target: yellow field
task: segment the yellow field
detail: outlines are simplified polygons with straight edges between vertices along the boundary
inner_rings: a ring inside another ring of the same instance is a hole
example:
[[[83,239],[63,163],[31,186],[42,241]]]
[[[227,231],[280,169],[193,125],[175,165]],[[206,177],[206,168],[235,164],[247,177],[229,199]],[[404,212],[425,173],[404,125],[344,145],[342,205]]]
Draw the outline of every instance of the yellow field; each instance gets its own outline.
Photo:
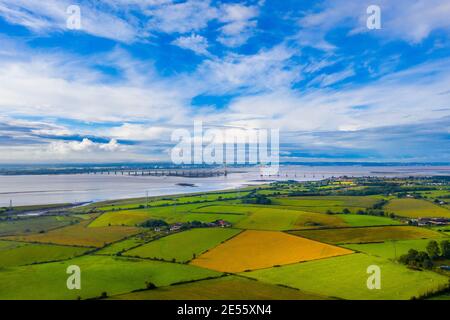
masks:
[[[67,227],[56,229],[48,232],[24,236],[17,236],[5,237],[8,239],[31,242],[48,243],[66,245],[73,245],[93,247],[101,247],[108,243],[116,241],[131,235],[139,233],[141,229],[133,227],[101,227],[91,228],[87,227],[89,221],[85,221],[78,224]]]
[[[329,257],[343,255],[353,253],[350,250],[287,234],[282,232],[270,231],[261,231],[249,230],[243,232],[237,236],[207,252],[191,262],[194,265],[224,272],[240,272],[248,270],[260,269],[280,265],[312,260]]]
[[[149,214],[148,210],[121,210],[123,211],[112,212],[108,212],[103,214],[93,221],[89,226],[90,227],[120,226],[135,226],[151,218],[150,214]]]

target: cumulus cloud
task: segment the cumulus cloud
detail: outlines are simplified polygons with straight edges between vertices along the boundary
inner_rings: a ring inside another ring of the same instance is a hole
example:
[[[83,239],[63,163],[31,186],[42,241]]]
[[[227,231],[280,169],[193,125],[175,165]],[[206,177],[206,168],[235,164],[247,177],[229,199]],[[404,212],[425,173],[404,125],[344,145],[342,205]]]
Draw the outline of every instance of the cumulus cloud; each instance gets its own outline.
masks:
[[[51,142],[48,146],[48,150],[50,153],[61,154],[65,155],[69,153],[92,152],[100,151],[111,152],[119,151],[120,147],[116,139],[111,139],[109,143],[106,144],[96,143],[85,137],[81,142],[76,141],[72,141],[68,142],[62,141],[57,141]]]
[[[182,48],[191,50],[200,55],[209,55],[209,53],[207,49],[208,47],[208,42],[206,38],[200,35],[194,34],[189,35],[191,36],[183,36],[178,38],[172,42],[174,44]]]

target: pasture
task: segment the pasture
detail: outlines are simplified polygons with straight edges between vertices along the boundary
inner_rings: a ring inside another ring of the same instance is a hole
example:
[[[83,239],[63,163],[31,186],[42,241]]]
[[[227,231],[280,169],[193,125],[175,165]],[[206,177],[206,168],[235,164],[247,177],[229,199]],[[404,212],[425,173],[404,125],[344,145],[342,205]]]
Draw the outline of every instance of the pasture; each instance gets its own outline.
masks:
[[[129,210],[115,211],[104,213],[90,223],[89,227],[95,227],[118,226],[135,226],[151,218],[147,210],[143,209],[141,210]]]
[[[314,292],[326,296],[357,300],[366,299],[370,300],[389,299],[397,299],[401,300],[410,299],[438,289],[448,283],[448,278],[430,271],[414,271],[403,266],[383,259],[363,254],[353,254],[302,263],[250,272],[244,275],[273,284],[282,284],[309,292]],[[371,265],[378,265],[381,270],[381,290],[368,290],[367,285],[367,267]]]
[[[353,253],[350,250],[321,243],[280,232],[268,231],[247,230],[191,261],[192,265],[225,272],[241,272],[247,270],[266,268],[274,266],[299,262]]]
[[[110,299],[125,300],[323,300],[328,298],[317,295],[308,293],[292,289],[270,284],[241,277],[233,276],[227,276],[209,280],[204,280],[191,283],[159,288],[155,290],[149,290],[115,296]]]
[[[414,249],[420,251],[426,251],[426,247],[430,240],[428,239],[420,239],[416,240],[389,241],[387,241],[380,243],[358,244],[351,244],[345,245],[345,247],[372,255],[388,259],[394,260],[398,259],[401,255],[406,254],[410,249]],[[443,239],[437,239],[438,242]]]
[[[211,248],[232,237],[241,232],[241,230],[225,228],[201,228],[199,229],[193,229],[173,234],[140,246],[124,253],[124,255],[146,258],[156,258],[170,261],[170,260],[174,259],[178,262],[186,262],[193,259],[194,255],[198,255]]]
[[[54,261],[66,259],[81,255],[87,251],[87,248],[53,245],[33,244],[5,241],[0,241],[0,268],[5,267],[18,266],[36,263],[40,263],[50,261]]]
[[[394,199],[389,201],[385,208],[386,211],[394,213],[397,215],[410,218],[431,217],[441,217],[450,218],[450,210],[440,206],[434,204],[430,202],[425,200],[415,199]]]
[[[398,225],[401,223],[400,222],[387,217],[364,215],[344,214],[342,215],[338,215],[339,217],[345,221],[346,225],[353,227],[372,226],[394,225]]]
[[[430,229],[408,226],[384,226],[380,227],[340,228],[335,229],[307,230],[291,231],[290,233],[318,241],[334,244],[357,243],[380,242],[388,240],[394,240],[425,239],[431,239],[443,237],[443,235]]]
[[[64,216],[60,217],[54,216],[38,216],[40,217],[26,218],[22,218],[14,220],[0,221],[0,236],[19,235],[31,234],[36,233],[43,232],[57,228],[63,227],[77,222],[81,219],[76,217]]]
[[[104,292],[111,295],[127,293],[137,289],[143,289],[147,281],[151,282],[157,286],[167,286],[178,282],[195,280],[219,276],[220,273],[187,265],[135,259],[103,256],[86,256],[66,261],[34,265],[23,267],[14,267],[0,270],[0,299],[76,299],[80,297],[84,299],[98,297]],[[81,290],[69,290],[66,285],[67,277],[66,268],[71,265],[78,265],[82,271]]]

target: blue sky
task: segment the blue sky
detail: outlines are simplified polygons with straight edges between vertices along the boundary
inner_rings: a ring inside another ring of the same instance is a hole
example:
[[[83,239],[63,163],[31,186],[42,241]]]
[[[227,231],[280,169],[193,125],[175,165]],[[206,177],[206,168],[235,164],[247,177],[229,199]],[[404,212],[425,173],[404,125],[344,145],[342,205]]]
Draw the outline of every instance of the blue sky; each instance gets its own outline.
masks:
[[[370,161],[449,162],[450,155],[450,2],[443,0],[366,0],[280,1],[276,0],[242,1],[105,0],[75,1],[0,0],[0,163],[101,161],[151,161],[168,160],[173,143],[170,139],[173,129],[192,128],[195,118],[209,127],[228,128],[274,128],[280,130],[282,161]],[[67,7],[77,4],[81,10],[81,30],[67,29]],[[381,29],[367,29],[367,10],[371,4],[381,7]]]

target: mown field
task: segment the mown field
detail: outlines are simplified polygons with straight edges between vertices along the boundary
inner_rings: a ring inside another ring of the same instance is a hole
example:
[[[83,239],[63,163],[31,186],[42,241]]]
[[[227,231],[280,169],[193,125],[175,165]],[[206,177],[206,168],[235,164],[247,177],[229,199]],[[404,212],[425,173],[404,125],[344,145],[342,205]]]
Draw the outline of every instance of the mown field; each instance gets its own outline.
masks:
[[[358,300],[365,299],[373,300],[386,299],[410,299],[438,289],[448,284],[448,277],[440,275],[430,271],[413,271],[404,266],[375,257],[362,254],[353,254],[285,266],[278,268],[272,268],[245,273],[245,275],[262,281],[277,284],[282,284],[309,292],[313,292],[327,296]],[[381,290],[369,290],[367,286],[367,266],[376,265],[381,268]]]
[[[174,260],[178,262],[186,262],[192,260],[196,256],[234,236],[242,230],[226,228],[203,228],[201,229],[194,229],[182,232],[176,233],[148,243],[131,250],[124,253],[127,256],[133,256],[145,258],[154,258],[168,260]]]
[[[307,293],[297,290],[240,277],[234,276],[228,276],[215,279],[199,281],[191,283],[161,288],[154,290],[149,290],[111,297],[111,299],[122,300],[324,300],[328,297]]]
[[[353,252],[349,250],[294,236],[282,232],[249,230],[239,234],[228,241],[214,248],[192,261],[190,264],[210,269],[226,272],[239,272],[249,270],[265,268],[286,264],[348,254]]]
[[[4,236],[22,234],[29,234],[48,231],[49,230],[58,228],[66,226],[79,221],[80,220],[78,217],[50,216],[39,216],[41,217],[26,218],[22,218],[15,220],[0,221],[0,236]]]
[[[389,201],[388,205],[386,206],[386,210],[400,216],[412,218],[429,217],[441,217],[450,218],[450,210],[440,206],[434,204],[430,202],[425,200],[415,199],[394,199]]]
[[[343,228],[333,229],[291,231],[290,233],[318,241],[335,244],[357,243],[380,242],[388,240],[426,239],[431,239],[444,237],[441,233],[428,229],[409,226],[384,226],[380,227]]]
[[[84,299],[98,297],[104,292],[111,295],[127,293],[137,289],[143,289],[148,281],[158,286],[167,286],[177,282],[195,280],[211,277],[218,277],[220,273],[187,265],[135,259],[101,256],[86,256],[67,261],[12,268],[0,269],[0,299],[76,299],[80,297]],[[68,290],[66,284],[68,276],[66,270],[69,265],[76,265],[80,267],[82,274],[81,290]]]
[[[141,232],[140,229],[133,227],[105,227],[91,228],[87,227],[90,221],[84,221],[75,225],[57,229],[44,233],[22,236],[17,236],[7,237],[7,239],[21,241],[55,244],[94,247],[101,247],[107,244],[137,233]]]

